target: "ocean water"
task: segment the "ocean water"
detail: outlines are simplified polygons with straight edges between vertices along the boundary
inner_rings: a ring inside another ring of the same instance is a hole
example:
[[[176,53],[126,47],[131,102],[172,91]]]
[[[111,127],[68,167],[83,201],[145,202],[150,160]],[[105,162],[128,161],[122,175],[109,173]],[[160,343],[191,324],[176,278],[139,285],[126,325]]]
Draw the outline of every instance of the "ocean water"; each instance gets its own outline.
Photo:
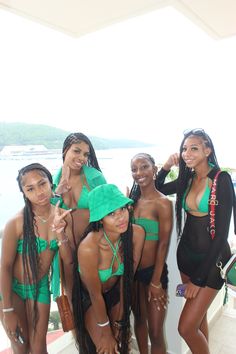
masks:
[[[61,154],[56,154],[54,155],[45,155],[23,156],[20,158],[0,159],[0,230],[2,230],[7,220],[9,220],[18,211],[23,207],[23,199],[22,194],[19,190],[16,178],[20,168],[34,162],[39,162],[49,169],[52,174],[61,166],[62,162]],[[173,146],[151,146],[153,147],[137,148],[133,148],[98,150],[96,152],[100,166],[106,178],[107,182],[116,184],[124,194],[126,191],[126,187],[132,187],[132,180],[130,168],[130,162],[132,157],[139,152],[147,152],[153,156],[157,165],[162,165],[170,154],[174,152]],[[235,181],[236,179],[235,173],[234,175]]]
[[[16,178],[18,174],[18,170],[27,165],[34,162],[37,162],[42,164],[49,169],[52,174],[61,166],[62,162],[61,154],[57,154],[53,155],[43,155],[25,156],[7,159],[0,159],[0,172],[1,170],[0,179],[0,230],[4,227],[5,223],[18,211],[23,207],[23,199],[22,194],[19,190]],[[104,150],[97,150],[96,152],[99,162],[99,164],[106,178],[108,183],[115,183],[125,194],[126,186],[132,187],[132,181],[130,169],[130,160],[137,152],[148,152],[155,158],[158,154],[160,157],[157,147],[146,147],[144,148],[114,149]]]

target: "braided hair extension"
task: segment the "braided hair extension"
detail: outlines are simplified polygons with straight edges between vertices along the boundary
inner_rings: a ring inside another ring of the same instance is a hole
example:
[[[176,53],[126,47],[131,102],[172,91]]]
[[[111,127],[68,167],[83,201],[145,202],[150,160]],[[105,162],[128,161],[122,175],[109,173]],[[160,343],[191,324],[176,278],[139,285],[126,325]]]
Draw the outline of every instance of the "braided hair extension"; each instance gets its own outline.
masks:
[[[83,285],[78,270],[78,259],[76,251],[74,262],[74,269],[73,273],[74,275],[72,296],[73,314],[74,314],[75,328],[74,330],[76,335],[76,345],[78,349],[81,354],[96,354],[96,348],[92,341],[90,336],[86,328],[85,323],[85,312],[83,304],[83,297],[82,293],[83,289]],[[92,231],[99,231],[99,222],[95,222],[88,225],[80,239],[79,243]]]
[[[22,255],[24,274],[24,282],[29,283],[31,278],[36,288],[34,296],[34,307],[33,324],[34,330],[38,320],[38,313],[36,300],[38,295],[38,282],[39,259],[37,249],[37,238],[34,231],[36,226],[33,212],[31,203],[24,194],[23,189],[23,185],[22,178],[28,173],[32,171],[37,170],[43,177],[47,177],[52,186],[52,177],[49,171],[45,167],[38,163],[33,163],[26,166],[19,170],[17,178],[18,185],[20,190],[23,194],[25,205],[23,209],[23,250]]]
[[[78,132],[76,133],[72,133],[68,135],[64,141],[62,151],[63,162],[65,160],[65,156],[69,148],[74,144],[82,142],[82,141],[88,145],[90,151],[88,159],[88,166],[93,167],[100,171],[101,171],[100,167],[99,166],[95,151],[91,142],[89,138],[85,135],[82,133]]]
[[[141,191],[139,185],[135,182],[134,181],[130,192],[129,198],[133,199],[134,200],[134,204],[132,205],[135,205],[140,197],[141,197]],[[156,165],[154,158],[149,154],[147,153],[138,153],[132,158],[131,163],[133,159],[140,157],[145,159],[149,161],[153,166],[154,168]],[[158,179],[156,178],[154,182],[156,189],[158,190],[159,185],[158,183]]]
[[[192,136],[196,136],[203,140],[204,145],[212,150],[208,158],[208,162],[212,164],[219,169],[219,167],[216,156],[214,147],[212,141],[208,135],[203,129],[194,129],[184,133],[184,137],[181,143],[180,148],[179,157],[180,155],[179,164],[179,174],[177,180],[177,187],[176,208],[177,230],[178,239],[181,237],[182,229],[182,202],[184,194],[190,183],[192,183],[192,180],[194,173],[191,169],[187,167],[182,157],[183,147],[186,139]]]
[[[125,300],[123,303],[123,318],[119,322],[121,326],[121,333],[119,351],[122,354],[127,354],[128,352],[130,333],[130,321],[131,299],[132,294],[133,270],[133,231],[130,219],[127,231],[121,234],[121,246],[123,254],[124,269],[123,282],[123,293],[122,295]],[[95,346],[85,326],[85,321],[82,292],[83,286],[78,270],[78,261],[76,258],[74,269],[74,283],[72,300],[73,306],[73,310],[76,328],[75,329],[77,340],[77,346],[81,354],[95,354],[96,350]],[[103,225],[98,221],[89,224],[81,238],[80,242],[92,231],[98,231]]]
[[[123,295],[124,303],[122,324],[121,331],[121,341],[119,350],[121,354],[127,354],[129,349],[130,329],[130,316],[132,296],[132,287],[134,274],[133,269],[133,229],[131,221],[131,214],[130,216],[129,225],[127,230],[121,237],[124,263],[123,289]]]

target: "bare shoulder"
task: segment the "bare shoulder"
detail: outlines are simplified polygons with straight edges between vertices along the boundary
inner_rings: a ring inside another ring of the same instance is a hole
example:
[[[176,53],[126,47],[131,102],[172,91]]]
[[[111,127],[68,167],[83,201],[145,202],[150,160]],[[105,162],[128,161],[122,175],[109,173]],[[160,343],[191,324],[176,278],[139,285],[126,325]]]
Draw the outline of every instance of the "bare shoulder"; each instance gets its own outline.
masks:
[[[88,259],[98,253],[100,239],[101,237],[99,232],[95,232],[91,231],[80,243],[78,249],[78,256],[83,258],[88,257],[87,259]]]
[[[3,233],[3,237],[13,237],[18,239],[22,234],[23,232],[23,210],[21,210],[10,219],[9,219],[4,228]]]
[[[165,208],[169,208],[172,207],[172,203],[170,199],[168,198],[169,197],[159,192],[159,196],[156,200],[156,204],[157,203],[159,207]]]

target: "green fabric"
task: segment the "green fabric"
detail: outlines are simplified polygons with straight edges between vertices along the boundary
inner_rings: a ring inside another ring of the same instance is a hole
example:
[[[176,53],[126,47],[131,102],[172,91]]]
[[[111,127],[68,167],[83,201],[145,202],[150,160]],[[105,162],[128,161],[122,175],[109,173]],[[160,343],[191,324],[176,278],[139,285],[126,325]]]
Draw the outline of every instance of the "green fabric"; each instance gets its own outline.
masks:
[[[207,184],[203,195],[198,205],[197,210],[192,210],[194,209],[189,208],[186,202],[186,197],[189,191],[189,189],[188,187],[184,194],[183,199],[182,205],[184,210],[187,211],[191,211],[204,213],[208,213],[209,209],[209,204],[208,204],[210,196],[211,189],[210,188],[208,184],[208,178],[207,180]]]
[[[86,179],[89,188],[87,188],[86,184],[83,184],[79,200],[77,202],[77,208],[80,209],[88,209],[88,198],[89,190],[90,189],[91,190],[95,188],[95,187],[106,183],[106,181],[102,173],[98,170],[92,167],[91,167],[84,165],[82,167],[82,171]],[[60,168],[57,173],[53,176],[53,190],[55,191],[60,181],[62,173],[62,168]],[[71,209],[63,202],[63,198],[61,197],[58,199],[57,197],[53,197],[52,199],[51,197],[51,203],[55,206],[59,199],[60,200],[60,204],[59,206],[64,209]]]
[[[13,279],[12,288],[13,291],[23,300],[30,299],[35,300],[41,303],[48,304],[50,304],[50,298],[49,283],[48,276],[47,274],[39,281],[38,286],[38,290],[37,299],[36,296],[36,285],[34,284],[23,284],[19,282],[16,278]]]
[[[110,279],[111,277],[116,276],[120,276],[124,274],[124,264],[120,262],[119,258],[117,254],[119,249],[119,245],[121,240],[120,238],[115,248],[104,231],[104,236],[110,247],[113,253],[113,256],[111,264],[109,268],[108,269],[98,270],[99,277],[102,283],[103,283]],[[118,267],[116,271],[114,273],[112,270],[115,259],[116,259],[118,263]]]
[[[99,269],[98,272],[99,278],[102,283],[106,282],[108,280],[114,276],[120,276],[124,274],[124,264],[120,262],[119,258],[117,254],[118,252],[119,246],[121,239],[119,239],[115,248],[104,231],[104,236],[110,247],[113,253],[113,256],[110,267],[106,269]],[[118,263],[118,267],[116,271],[114,273],[112,270],[115,259],[116,259]],[[78,264],[78,272],[82,273],[81,272],[80,267]]]
[[[50,281],[51,287],[51,292],[53,296],[53,300],[55,301],[56,299],[60,294],[60,272],[59,255],[59,251],[57,251],[54,256],[52,263],[52,268],[51,283]]]
[[[90,221],[91,222],[99,221],[100,220],[107,215],[116,210],[129,204],[133,204],[133,200],[124,196],[118,188],[113,184],[103,184],[93,189],[89,194],[89,199]]]
[[[157,241],[159,238],[158,234],[159,228],[159,224],[157,221],[145,218],[132,218],[132,222],[143,227],[146,233],[145,240]]]
[[[51,240],[49,244],[48,241],[39,237],[36,237],[37,248],[37,252],[40,253],[44,251],[49,248],[50,250],[54,251],[58,250],[58,244],[56,239]],[[24,241],[23,239],[19,239],[17,245],[17,253],[22,254],[23,252],[23,245]],[[28,253],[28,250],[27,251]]]

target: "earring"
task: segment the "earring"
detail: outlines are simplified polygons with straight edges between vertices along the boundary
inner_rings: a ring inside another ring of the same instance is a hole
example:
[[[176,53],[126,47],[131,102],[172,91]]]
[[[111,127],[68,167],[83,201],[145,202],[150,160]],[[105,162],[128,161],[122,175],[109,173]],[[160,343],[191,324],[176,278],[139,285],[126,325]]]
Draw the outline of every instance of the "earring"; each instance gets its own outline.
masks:
[[[153,178],[153,180],[156,180],[156,173],[154,173]]]

